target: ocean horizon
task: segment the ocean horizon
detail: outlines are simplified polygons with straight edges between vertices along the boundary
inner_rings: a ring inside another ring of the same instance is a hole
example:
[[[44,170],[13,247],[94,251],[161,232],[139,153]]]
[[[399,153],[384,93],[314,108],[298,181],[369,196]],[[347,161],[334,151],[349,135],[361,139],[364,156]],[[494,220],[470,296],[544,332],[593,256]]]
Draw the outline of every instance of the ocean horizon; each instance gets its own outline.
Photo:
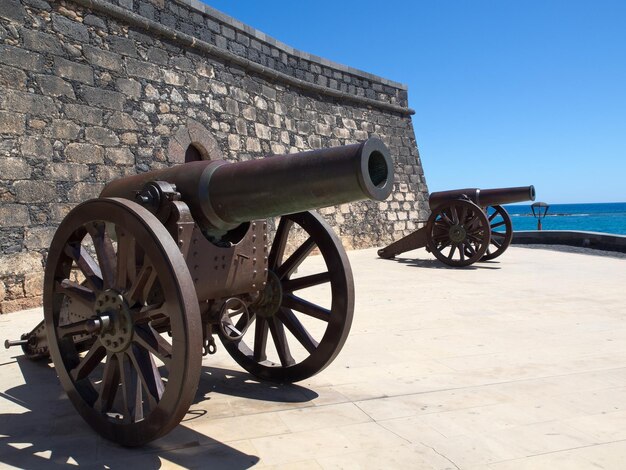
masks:
[[[546,216],[542,221],[542,230],[566,230],[587,231],[626,235],[626,202],[611,202],[608,203],[550,204]],[[533,217],[530,203],[521,205],[508,205],[504,206],[511,216],[514,231],[537,230],[537,219]]]

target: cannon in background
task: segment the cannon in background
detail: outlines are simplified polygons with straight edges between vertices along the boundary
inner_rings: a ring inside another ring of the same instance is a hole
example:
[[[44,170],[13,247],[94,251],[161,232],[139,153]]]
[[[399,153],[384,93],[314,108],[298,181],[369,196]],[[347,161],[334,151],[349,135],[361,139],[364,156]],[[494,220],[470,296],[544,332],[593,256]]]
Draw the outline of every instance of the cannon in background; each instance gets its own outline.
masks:
[[[425,226],[378,251],[380,257],[388,259],[407,251],[424,247],[443,263],[456,267],[468,266],[478,261],[488,261],[501,255],[510,245],[512,238],[512,225],[510,217],[502,205],[535,199],[535,190],[533,185],[521,187],[486,189],[470,188],[430,193],[429,202],[431,214]]]
[[[363,199],[385,200],[393,188],[393,169],[388,150],[378,138],[360,144],[236,163],[220,161],[194,162],[116,180],[106,185],[99,198],[79,204],[64,218],[53,238],[47,260],[43,293],[44,321],[16,341],[6,341],[5,346],[21,345],[26,355],[32,359],[51,357],[62,385],[77,410],[93,428],[106,438],[127,446],[141,445],[166,434],[182,420],[196,394],[203,354],[216,352],[215,334],[238,364],[258,378],[289,383],[308,378],[328,365],[341,350],[350,329],[354,305],[353,279],[347,257],[339,239],[320,216],[308,210]],[[281,216],[272,243],[268,238],[267,217]],[[311,289],[324,292],[328,298],[321,304],[307,299]],[[309,255],[321,253],[311,269],[306,267]]]

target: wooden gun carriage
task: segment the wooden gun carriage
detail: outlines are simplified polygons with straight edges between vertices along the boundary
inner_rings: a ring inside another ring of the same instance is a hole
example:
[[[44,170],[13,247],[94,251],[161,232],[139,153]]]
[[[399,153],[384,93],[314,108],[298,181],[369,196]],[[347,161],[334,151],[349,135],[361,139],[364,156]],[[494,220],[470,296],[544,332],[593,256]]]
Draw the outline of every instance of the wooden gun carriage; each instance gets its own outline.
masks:
[[[472,188],[435,192],[430,195],[429,202],[431,213],[424,227],[378,251],[380,257],[389,259],[404,252],[424,247],[443,263],[456,267],[468,266],[478,261],[488,261],[500,256],[509,246],[513,237],[511,218],[501,205],[535,199],[535,190],[532,185],[521,187],[486,189]]]
[[[310,209],[365,199],[385,200],[393,188],[393,166],[388,150],[379,139],[371,139],[359,144],[242,162],[198,161],[120,179],[108,184],[97,199],[86,201],[69,212],[56,231],[47,258],[43,293],[44,321],[16,341],[6,341],[5,347],[20,345],[30,359],[51,357],[63,388],[81,416],[102,436],[126,446],[138,446],[166,434],[181,421],[196,395],[203,354],[216,352],[215,334],[240,366],[261,379],[282,382],[300,381],[324,369],[340,352],[350,329],[354,305],[354,288],[350,265],[340,241],[323,219]],[[300,270],[312,254],[320,254],[322,270]],[[328,298],[320,304],[306,298],[310,288],[324,291]],[[274,239],[269,241],[268,218],[274,223]]]

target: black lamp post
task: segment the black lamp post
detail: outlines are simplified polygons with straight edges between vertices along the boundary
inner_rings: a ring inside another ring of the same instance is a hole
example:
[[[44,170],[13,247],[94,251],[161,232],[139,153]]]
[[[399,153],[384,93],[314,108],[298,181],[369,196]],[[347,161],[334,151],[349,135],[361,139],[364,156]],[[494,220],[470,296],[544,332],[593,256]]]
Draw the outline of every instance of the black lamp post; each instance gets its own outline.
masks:
[[[541,219],[545,217],[549,208],[548,204],[544,202],[536,202],[531,205],[531,209],[534,217],[537,218],[537,230],[542,230],[542,223]]]

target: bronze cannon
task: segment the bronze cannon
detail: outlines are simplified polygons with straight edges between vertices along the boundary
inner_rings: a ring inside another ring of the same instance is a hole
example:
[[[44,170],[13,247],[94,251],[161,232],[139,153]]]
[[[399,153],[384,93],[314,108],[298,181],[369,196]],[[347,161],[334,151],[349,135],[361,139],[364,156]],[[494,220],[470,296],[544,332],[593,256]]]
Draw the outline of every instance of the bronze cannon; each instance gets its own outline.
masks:
[[[456,267],[468,266],[478,261],[488,261],[500,256],[509,246],[513,236],[511,219],[502,205],[535,199],[535,190],[533,185],[520,187],[489,189],[470,188],[430,193],[429,202],[431,213],[425,226],[379,250],[378,255],[383,258],[388,259],[404,252],[424,247],[443,263]]]
[[[340,241],[320,215],[310,210],[363,199],[385,200],[393,188],[393,166],[387,147],[377,138],[358,144],[241,162],[199,161],[119,179],[106,185],[99,198],[80,203],[64,219],[53,237],[46,264],[43,299],[44,321],[17,341],[7,341],[6,346],[20,345],[28,358],[51,358],[62,385],[78,412],[100,435],[126,446],[142,445],[167,433],[179,424],[193,401],[200,380],[202,356],[216,351],[215,335],[239,365],[260,379],[281,382],[301,381],[324,369],[340,352],[350,329],[354,306],[354,289],[351,269]],[[317,292],[311,301],[310,290]]]

